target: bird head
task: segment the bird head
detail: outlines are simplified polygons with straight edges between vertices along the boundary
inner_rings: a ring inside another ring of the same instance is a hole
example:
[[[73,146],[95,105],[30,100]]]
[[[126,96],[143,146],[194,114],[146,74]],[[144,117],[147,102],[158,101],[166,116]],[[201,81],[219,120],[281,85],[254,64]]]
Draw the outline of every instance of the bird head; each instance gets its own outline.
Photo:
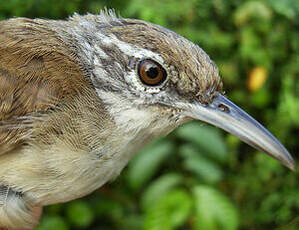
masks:
[[[222,83],[218,69],[215,64],[201,48],[183,37],[165,28],[140,20],[118,18],[113,15],[102,14],[97,16],[91,15],[84,16],[74,15],[70,21],[77,25],[72,28],[71,34],[77,36],[77,49],[82,50],[88,67],[86,71],[90,77],[92,84],[115,122],[122,130],[126,130],[127,134],[132,133],[139,136],[141,131],[146,131],[158,135],[169,132],[181,124],[190,120],[199,120],[214,125],[227,131],[252,146],[268,154],[278,160],[291,169],[295,168],[294,161],[288,152],[272,134],[245,112],[223,95]]]

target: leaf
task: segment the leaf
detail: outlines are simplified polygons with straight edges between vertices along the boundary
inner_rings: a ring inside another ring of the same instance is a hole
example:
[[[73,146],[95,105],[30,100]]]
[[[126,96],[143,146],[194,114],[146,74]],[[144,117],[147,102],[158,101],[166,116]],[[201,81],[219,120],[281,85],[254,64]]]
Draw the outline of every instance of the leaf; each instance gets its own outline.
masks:
[[[151,183],[149,187],[147,188],[143,194],[142,199],[142,206],[144,210],[149,208],[151,206],[156,202],[159,202],[162,197],[180,183],[183,179],[183,177],[179,174],[174,173],[170,173],[160,177]]]
[[[59,230],[66,230],[70,229],[65,221],[62,217],[58,216],[47,216],[45,217],[44,217],[39,225],[36,229],[37,230],[54,230],[52,229]]]
[[[74,201],[69,204],[66,211],[67,211],[67,215],[69,220],[74,226],[79,227],[86,227],[90,226],[94,218],[94,214],[89,203],[79,200],[78,201]]]
[[[145,183],[149,181],[159,168],[160,166],[167,157],[170,156],[173,150],[173,143],[169,142],[162,140],[164,141],[156,141],[149,145],[130,162],[128,169],[128,175],[127,179],[131,187],[137,190],[141,188]]]
[[[223,174],[221,168],[216,164],[212,161],[201,154],[200,153],[193,145],[189,144],[184,144],[186,145],[181,146],[179,152],[183,155],[184,159],[183,166],[184,164],[184,168],[194,173],[199,177],[206,182],[211,183],[215,183],[221,180],[223,176]]]
[[[298,1],[290,0],[278,0],[280,1],[267,0],[267,3],[273,7],[274,11],[290,19],[294,19],[296,17],[296,13],[298,17],[299,5]]]
[[[152,206],[147,209],[146,212],[144,230],[171,230],[182,225],[187,219],[190,213],[192,204],[191,197],[186,191],[179,189],[170,192],[164,195],[160,202],[156,202],[152,204]]]
[[[227,160],[227,149],[223,138],[220,133],[216,128],[209,126],[203,126],[201,123],[197,122],[193,122],[185,125],[181,127],[177,130],[177,135],[183,139],[191,142],[195,144],[203,150],[202,152],[221,162],[223,162]]]
[[[213,188],[208,186],[200,185],[193,188],[193,192],[195,200],[196,218],[196,222],[194,226],[194,230],[219,230],[217,229],[226,230],[234,230],[238,228],[239,222],[238,213],[235,207],[228,198],[218,191]]]

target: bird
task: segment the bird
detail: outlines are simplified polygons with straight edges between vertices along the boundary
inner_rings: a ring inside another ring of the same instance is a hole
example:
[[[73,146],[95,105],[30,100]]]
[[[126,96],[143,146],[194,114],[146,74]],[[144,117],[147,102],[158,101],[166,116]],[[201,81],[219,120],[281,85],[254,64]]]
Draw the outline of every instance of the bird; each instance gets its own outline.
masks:
[[[113,10],[105,10],[96,15],[90,14],[83,15],[75,14],[64,20],[58,20],[15,18],[0,21],[0,228],[13,229],[32,229],[36,222],[32,211],[33,207],[39,207],[64,202],[83,197],[116,178],[134,155],[155,138],[166,135],[182,124],[194,120],[198,120],[226,130],[257,149],[262,151],[273,157],[289,168],[295,171],[295,163],[288,151],[275,137],[253,118],[232,102],[224,95],[223,84],[217,66],[200,47],[169,29],[142,20],[119,17]]]

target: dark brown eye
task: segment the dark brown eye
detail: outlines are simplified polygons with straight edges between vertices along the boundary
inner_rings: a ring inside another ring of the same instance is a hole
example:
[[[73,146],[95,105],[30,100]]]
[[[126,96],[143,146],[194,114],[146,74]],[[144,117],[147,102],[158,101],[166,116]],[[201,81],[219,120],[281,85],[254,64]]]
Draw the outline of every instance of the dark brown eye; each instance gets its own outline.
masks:
[[[155,86],[159,85],[166,80],[167,74],[164,68],[158,63],[152,60],[147,59],[142,61],[141,61],[138,66],[138,74],[141,81],[145,84],[151,86]]]

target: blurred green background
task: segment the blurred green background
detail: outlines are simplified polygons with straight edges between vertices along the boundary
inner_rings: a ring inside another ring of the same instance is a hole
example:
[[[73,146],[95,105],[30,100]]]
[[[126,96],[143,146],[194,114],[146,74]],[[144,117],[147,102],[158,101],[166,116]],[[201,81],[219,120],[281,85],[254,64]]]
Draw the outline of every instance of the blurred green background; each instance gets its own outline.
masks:
[[[263,230],[267,229],[290,230],[299,229],[299,181],[298,173],[292,172],[271,158],[242,143],[236,138],[208,125],[193,122],[178,129],[165,138],[155,141],[134,158],[116,181],[101,188],[88,197],[68,203],[46,207],[38,230],[63,230],[74,229],[103,230],[170,230],[174,229],[185,230]],[[0,0],[0,19],[19,16],[63,19],[76,12],[83,14],[90,12],[96,14],[106,6],[115,8],[122,16],[143,19],[169,28],[184,36],[201,46],[219,66],[227,95],[235,102],[261,122],[282,141],[296,159],[299,147],[299,0],[267,0],[263,1],[213,0],[72,0]]]

